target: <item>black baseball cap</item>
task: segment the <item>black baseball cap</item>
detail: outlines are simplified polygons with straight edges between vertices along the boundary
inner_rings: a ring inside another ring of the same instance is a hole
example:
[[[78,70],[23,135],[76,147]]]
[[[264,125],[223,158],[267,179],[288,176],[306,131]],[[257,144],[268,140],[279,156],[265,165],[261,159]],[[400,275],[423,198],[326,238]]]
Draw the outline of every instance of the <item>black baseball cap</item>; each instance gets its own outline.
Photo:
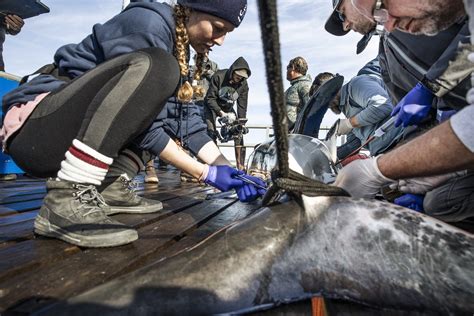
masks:
[[[341,36],[346,35],[349,31],[344,30],[342,21],[340,20],[338,12],[336,12],[337,7],[340,5],[343,0],[332,0],[333,4],[333,10],[330,16],[327,21],[326,20],[325,27],[326,31],[332,34],[337,36]]]

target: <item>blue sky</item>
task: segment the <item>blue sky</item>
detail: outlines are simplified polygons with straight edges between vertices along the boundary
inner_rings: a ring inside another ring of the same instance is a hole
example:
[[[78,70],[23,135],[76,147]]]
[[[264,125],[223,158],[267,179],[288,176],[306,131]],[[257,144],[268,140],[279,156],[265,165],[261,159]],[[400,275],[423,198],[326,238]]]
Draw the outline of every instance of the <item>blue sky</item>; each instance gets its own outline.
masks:
[[[278,5],[282,63],[284,67],[292,57],[302,56],[309,62],[309,74],[313,77],[322,71],[337,72],[349,79],[368,61],[377,56],[378,38],[374,38],[365,51],[359,55],[355,54],[356,44],[361,36],[352,32],[344,37],[332,36],[324,30],[324,23],[332,9],[332,0],[278,0]],[[22,32],[16,36],[8,36],[4,46],[4,56],[7,72],[22,75],[32,72],[44,64],[50,63],[56,49],[65,44],[79,42],[91,32],[92,26],[96,23],[103,23],[121,10],[122,0],[41,0],[52,9],[50,13],[26,20]],[[213,50],[211,58],[219,64],[220,68],[228,68],[237,57],[242,56],[248,61],[253,74],[249,79],[249,106],[248,110],[249,124],[271,124],[270,109],[266,83],[260,31],[259,27],[256,0],[249,0],[248,12],[241,26],[227,36],[224,45]],[[323,121],[323,126],[330,126],[337,117],[329,113]],[[285,89],[290,85],[285,79]]]

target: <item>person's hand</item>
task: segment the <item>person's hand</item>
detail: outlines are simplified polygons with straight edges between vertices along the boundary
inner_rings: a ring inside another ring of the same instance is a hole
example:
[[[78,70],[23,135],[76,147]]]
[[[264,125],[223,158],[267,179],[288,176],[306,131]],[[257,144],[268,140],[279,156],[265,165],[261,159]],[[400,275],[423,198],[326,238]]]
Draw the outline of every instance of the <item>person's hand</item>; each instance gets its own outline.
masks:
[[[245,183],[242,187],[238,188],[236,188],[237,195],[240,201],[243,202],[249,202],[254,200],[261,196],[262,196],[266,193],[266,189],[259,188],[251,184],[247,183]],[[261,186],[266,188],[267,187],[266,183],[262,180],[260,178],[244,174],[242,176],[256,183]]]
[[[424,211],[423,206],[424,195],[416,194],[405,194],[400,197],[395,199],[394,203],[401,206],[406,207],[419,212],[423,212]]]
[[[365,159],[357,160],[350,163],[341,169],[334,184],[335,185],[340,187],[347,191],[352,197],[361,198],[372,198],[379,192],[381,187],[387,184],[394,182],[395,181],[386,177],[380,172],[377,163],[377,159],[381,156]]]
[[[397,189],[403,193],[420,194],[425,194],[430,191],[446,182],[454,177],[459,176],[457,172],[450,173],[436,176],[414,178],[406,179],[399,180],[398,183],[391,184],[390,187],[392,189]]]
[[[223,118],[226,118],[227,122],[231,124],[236,120],[236,115],[232,112],[224,112]]]
[[[346,135],[350,133],[352,131],[353,127],[350,122],[350,119],[338,119],[333,125],[330,129],[328,133],[333,133],[337,136]]]
[[[336,136],[340,136],[349,134],[352,131],[353,127],[350,121],[350,119],[339,119],[338,122],[339,122],[338,126],[336,130]]]
[[[6,15],[5,18],[5,23],[7,31],[9,34],[14,35],[18,34],[21,30],[21,29],[24,24],[24,22],[22,18],[16,15],[11,14],[13,15]]]
[[[426,88],[423,84],[419,83],[411,90],[405,96],[397,105],[392,111],[391,116],[397,116],[397,119],[395,121],[395,127],[400,126],[403,122],[403,126],[406,127],[410,125],[415,125],[422,121],[429,113],[434,96],[431,91]]]
[[[239,188],[244,185],[244,181],[235,178],[235,176],[244,174],[244,172],[231,167],[227,165],[222,165],[218,166],[210,166],[206,177],[204,180],[205,183],[210,185],[224,192],[228,191],[235,188]]]

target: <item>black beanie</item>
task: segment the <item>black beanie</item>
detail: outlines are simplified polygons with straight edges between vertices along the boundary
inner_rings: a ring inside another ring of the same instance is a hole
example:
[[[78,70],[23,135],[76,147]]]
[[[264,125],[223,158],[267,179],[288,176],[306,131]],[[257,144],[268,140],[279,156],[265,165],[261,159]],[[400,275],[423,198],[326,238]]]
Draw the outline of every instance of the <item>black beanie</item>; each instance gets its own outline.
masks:
[[[199,11],[212,15],[216,16],[225,20],[231,23],[236,27],[238,27],[242,21],[245,15],[247,8],[247,0],[178,0],[177,3],[183,6]]]

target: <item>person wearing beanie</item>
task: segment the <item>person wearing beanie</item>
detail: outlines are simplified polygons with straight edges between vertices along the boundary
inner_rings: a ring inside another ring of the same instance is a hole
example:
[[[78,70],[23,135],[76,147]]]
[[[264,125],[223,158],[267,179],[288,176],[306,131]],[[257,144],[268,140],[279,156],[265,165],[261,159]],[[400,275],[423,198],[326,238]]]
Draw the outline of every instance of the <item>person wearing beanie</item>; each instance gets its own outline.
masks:
[[[36,72],[37,76],[18,87],[4,97],[4,123],[0,132],[3,147],[23,170],[37,177],[52,177],[46,182],[47,194],[34,224],[35,232],[40,235],[57,238],[76,245],[86,247],[109,247],[130,243],[138,238],[136,230],[110,218],[109,214],[122,213],[137,214],[155,212],[162,208],[161,202],[140,198],[130,188],[130,181],[152,156],[156,155],[204,182],[224,191],[236,189],[240,201],[249,201],[264,193],[234,176],[244,173],[233,168],[210,139],[205,137],[205,127],[186,139],[189,149],[206,163],[200,163],[183,152],[175,143],[176,131],[166,129],[171,103],[176,110],[184,106],[194,108],[190,101],[199,90],[190,84],[188,59],[190,46],[200,55],[207,53],[215,45],[221,45],[226,35],[241,23],[246,11],[246,1],[189,1],[179,0],[177,5],[153,2],[134,2],[104,24],[94,24],[93,32],[79,43],[66,45],[58,49],[54,57],[54,64],[46,65]],[[155,118],[163,123],[160,128],[152,127]],[[194,79],[198,79],[201,72],[198,68]]]

